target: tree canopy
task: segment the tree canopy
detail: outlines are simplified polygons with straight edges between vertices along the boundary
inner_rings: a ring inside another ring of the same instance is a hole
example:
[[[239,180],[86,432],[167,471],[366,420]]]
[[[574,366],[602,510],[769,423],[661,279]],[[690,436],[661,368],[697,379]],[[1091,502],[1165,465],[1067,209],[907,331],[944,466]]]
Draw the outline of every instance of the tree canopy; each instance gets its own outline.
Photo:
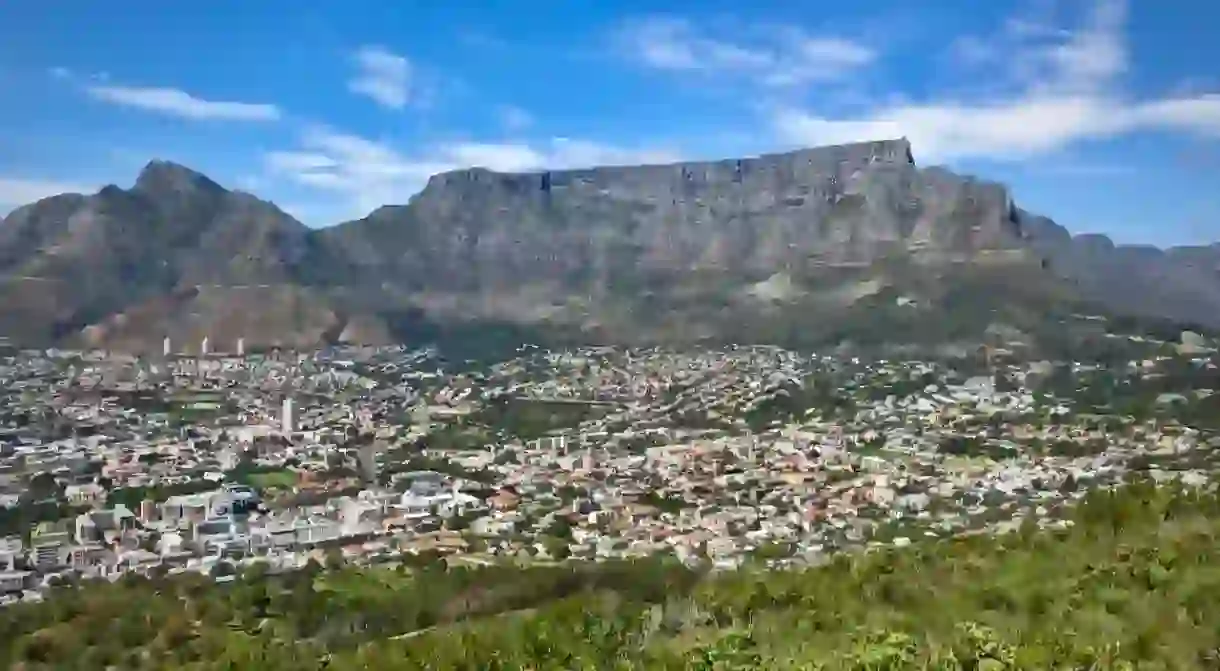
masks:
[[[823,669],[1173,669],[1218,668],[1220,604],[1214,597],[1220,584],[1220,495],[1142,482],[1087,496],[1065,531],[1036,531],[1032,525],[1004,536],[973,536],[835,557],[828,565],[802,570],[758,570],[704,573],[664,559],[533,566],[458,567],[435,556],[395,569],[316,566],[280,576],[249,569],[235,581],[219,587],[207,575],[141,578],[57,588],[47,601],[0,608],[0,659],[13,669],[230,669]]]

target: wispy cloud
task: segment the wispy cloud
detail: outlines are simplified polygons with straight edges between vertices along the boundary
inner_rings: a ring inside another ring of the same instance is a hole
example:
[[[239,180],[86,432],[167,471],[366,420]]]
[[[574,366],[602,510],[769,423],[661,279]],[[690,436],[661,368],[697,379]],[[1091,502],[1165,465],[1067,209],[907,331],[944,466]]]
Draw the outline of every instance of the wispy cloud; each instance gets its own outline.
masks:
[[[507,131],[512,132],[523,130],[531,126],[534,120],[532,115],[527,111],[519,107],[511,105],[503,105],[498,109],[501,124]]]
[[[1112,137],[1139,130],[1173,130],[1195,132],[1220,137],[1220,96],[1203,94],[1140,100],[1128,96],[1121,85],[1130,63],[1124,32],[1127,6],[1123,0],[1096,0],[1081,26],[1069,29],[1050,24],[1045,17],[1017,16],[1008,20],[997,36],[964,37],[953,44],[950,51],[965,66],[984,66],[993,76],[1002,76],[1010,93],[996,97],[939,99],[892,105],[851,118],[832,118],[807,109],[788,107],[774,110],[772,120],[781,139],[789,144],[813,145],[905,136],[912,141],[918,156],[936,161],[966,158],[1019,159],[1048,154],[1083,141]]]
[[[67,193],[91,193],[97,190],[95,186],[51,180],[31,179],[0,176],[0,210],[30,203],[52,196]]]
[[[105,83],[109,81],[110,77],[109,73],[102,71],[84,74],[79,73],[67,67],[61,66],[55,66],[48,69],[48,74],[53,78],[59,80],[73,82],[82,82]]]
[[[632,148],[579,139],[554,138],[538,143],[510,142],[460,142],[436,145],[418,154],[405,154],[387,143],[318,127],[305,132],[297,149],[268,153],[265,158],[270,174],[340,197],[349,203],[350,216],[363,214],[381,205],[406,202],[434,174],[462,168],[479,167],[508,172],[585,167],[598,165],[670,162],[679,159],[676,151],[664,148]]]
[[[347,84],[351,92],[368,97],[380,105],[395,110],[402,109],[409,103],[411,91],[412,67],[410,62],[406,57],[396,54],[381,46],[366,46],[361,48],[354,54],[353,59],[357,69],[357,75]]]
[[[282,117],[278,106],[270,104],[206,100],[174,88],[141,87],[110,85],[89,85],[84,89],[93,98],[108,103],[151,111],[192,120],[263,121],[273,121]]]
[[[790,86],[842,78],[872,63],[877,57],[876,51],[867,45],[841,36],[813,35],[793,26],[749,25],[735,31],[732,38],[682,18],[654,16],[630,21],[619,28],[614,35],[615,44],[622,53],[644,65],[661,70],[745,78],[771,86]]]

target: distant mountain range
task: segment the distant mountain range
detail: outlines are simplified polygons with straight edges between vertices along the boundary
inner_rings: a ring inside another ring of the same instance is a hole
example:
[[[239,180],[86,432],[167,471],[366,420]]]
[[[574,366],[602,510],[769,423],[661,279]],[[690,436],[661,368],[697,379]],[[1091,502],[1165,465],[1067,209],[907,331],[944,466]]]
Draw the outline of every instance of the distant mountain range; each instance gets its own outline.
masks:
[[[89,345],[136,351],[158,349],[163,336],[192,348],[205,336],[222,350],[242,336],[249,345],[309,345],[339,341],[374,343],[466,338],[616,343],[765,342],[795,346],[839,341],[932,342],[1000,335],[1029,337],[1067,314],[1090,310],[1220,326],[1220,245],[1170,248],[1115,245],[1102,235],[1073,236],[1052,221],[1017,208],[1005,186],[916,165],[905,139],[817,148],[736,160],[512,174],[473,169],[435,175],[406,205],[386,205],[362,219],[315,231],[253,195],[229,190],[187,167],[161,161],[148,163],[130,190],[109,185],[94,195],[63,194],[18,208],[0,223],[0,333],[19,343]]]

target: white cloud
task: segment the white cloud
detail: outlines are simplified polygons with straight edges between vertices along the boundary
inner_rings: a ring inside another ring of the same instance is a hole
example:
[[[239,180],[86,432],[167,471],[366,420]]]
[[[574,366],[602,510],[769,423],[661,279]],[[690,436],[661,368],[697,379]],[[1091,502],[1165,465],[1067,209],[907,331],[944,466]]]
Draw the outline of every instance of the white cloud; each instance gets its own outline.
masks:
[[[1169,127],[1192,131],[1202,134],[1220,138],[1220,94],[1202,94],[1204,95],[1157,100],[1144,103],[1133,108],[1131,114],[1133,123],[1149,126]]]
[[[796,33],[790,35],[789,43],[796,57],[786,62],[778,60],[776,70],[769,75],[771,83],[780,84],[797,84],[808,81],[814,81],[828,76],[832,77],[852,72],[870,64],[876,57],[876,53],[870,48],[858,43],[835,37],[809,37]]]
[[[939,161],[968,157],[1024,158],[1053,151],[1077,140],[1111,135],[1126,127],[1127,119],[1108,115],[1106,102],[1085,97],[1047,97],[1024,99],[1010,103],[980,104],[943,103],[898,106],[862,119],[832,120],[793,110],[781,110],[774,120],[782,138],[804,145],[832,144],[905,137],[912,142],[917,156]]]
[[[1124,93],[1121,82],[1130,62],[1123,32],[1127,6],[1123,0],[1095,0],[1082,26],[1070,31],[1049,25],[1043,19],[1011,18],[999,35],[987,38],[967,37],[952,46],[952,51],[967,66],[986,66],[992,77],[1005,76],[1010,92],[1007,96],[970,99],[934,99],[924,102],[894,104],[851,118],[838,118],[790,107],[775,110],[772,121],[779,136],[787,144],[816,145],[906,136],[913,144],[917,158],[938,161],[967,158],[1020,159],[1052,153],[1081,141],[1111,137],[1139,130],[1182,130],[1220,136],[1220,95],[1200,95],[1136,101]]]
[[[594,166],[611,165],[665,164],[679,161],[683,158],[681,152],[673,148],[662,147],[646,148],[628,148],[591,141],[566,138],[552,138],[543,160],[535,169],[570,169]]]
[[[97,191],[95,187],[81,184],[48,180],[17,178],[0,176],[0,206],[14,207],[37,201],[52,196],[67,193],[90,193]]]
[[[626,26],[618,37],[624,47],[632,51],[631,55],[638,57],[647,65],[661,69],[678,70],[695,70],[708,65],[695,55],[700,46],[692,39],[690,23],[679,19],[653,18]]]
[[[522,130],[532,125],[534,120],[532,115],[527,111],[521,108],[510,105],[505,105],[500,107],[499,111],[501,123],[507,131],[517,131]]]
[[[90,96],[104,102],[147,110],[193,120],[267,121],[278,120],[282,114],[276,105],[267,104],[204,100],[178,89],[168,88],[119,86],[115,85],[91,85],[85,89]]]
[[[482,167],[497,171],[514,172],[585,167],[598,165],[670,162],[678,159],[678,154],[670,150],[652,148],[636,149],[583,140],[556,138],[534,145],[521,142],[460,142],[438,145],[419,155],[408,155],[385,143],[323,128],[312,128],[301,139],[301,146],[296,150],[272,152],[264,158],[271,174],[342,199],[349,216],[360,216],[381,205],[406,202],[433,174],[469,167]]]
[[[313,152],[270,152],[267,157],[269,165],[277,171],[304,172],[333,169],[338,164],[326,154]]]
[[[1127,15],[1126,0],[1097,0],[1083,27],[1078,32],[1066,34],[1065,38],[1044,51],[1034,50],[1035,58],[1041,53],[1047,62],[1047,76],[1052,90],[1096,92],[1107,90],[1128,68],[1128,53],[1124,37],[1125,20]]]
[[[412,66],[408,59],[379,46],[366,46],[359,49],[353,57],[358,70],[357,74],[348,84],[350,90],[355,93],[369,97],[380,105],[392,109],[403,109],[410,99]]]
[[[504,172],[520,172],[538,169],[542,167],[547,158],[543,153],[525,144],[503,143],[458,143],[439,147],[437,153],[441,160],[457,167],[481,167]]]
[[[650,17],[626,23],[614,35],[618,46],[628,56],[655,69],[721,76],[738,76],[773,86],[788,86],[839,79],[872,63],[877,55],[873,49],[863,44],[836,36],[812,36],[795,27],[752,25],[732,32],[751,36],[750,40],[728,39],[683,19],[667,17]]]
[[[48,74],[53,78],[59,80],[73,82],[82,82],[89,81],[97,83],[104,83],[110,80],[110,73],[103,71],[94,72],[82,75],[69,68],[61,66],[56,66],[48,69]]]
[[[986,66],[982,73],[994,76],[998,72],[1023,89],[1043,93],[1099,93],[1110,90],[1126,72],[1129,66],[1129,56],[1124,37],[1124,30],[1127,13],[1127,0],[1093,0],[1080,26],[1070,30],[1054,24],[1054,17],[1046,11],[1036,14],[1028,11],[1008,19],[999,33],[985,37],[967,36],[959,39],[957,47],[975,40],[975,65]],[[1035,6],[1035,9],[1054,9],[1053,5]],[[971,48],[967,47],[962,55],[968,55]]]

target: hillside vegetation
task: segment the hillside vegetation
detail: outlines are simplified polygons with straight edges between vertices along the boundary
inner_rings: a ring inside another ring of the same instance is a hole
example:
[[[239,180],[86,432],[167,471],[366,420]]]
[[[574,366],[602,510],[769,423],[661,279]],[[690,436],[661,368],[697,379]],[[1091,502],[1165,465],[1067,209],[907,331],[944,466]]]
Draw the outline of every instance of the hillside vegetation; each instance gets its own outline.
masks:
[[[1000,537],[976,536],[837,558],[823,567],[798,571],[747,570],[708,574],[662,560],[561,566],[458,568],[427,556],[398,569],[309,568],[286,576],[245,575],[219,588],[206,577],[126,578],[115,583],[65,588],[45,603],[11,606],[0,611],[0,656],[9,668],[24,669],[556,669],[979,669],[1220,669],[1220,548],[1220,495],[1137,483],[1112,492],[1095,492],[1076,510],[1071,528],[1054,532],[1026,529]]]

